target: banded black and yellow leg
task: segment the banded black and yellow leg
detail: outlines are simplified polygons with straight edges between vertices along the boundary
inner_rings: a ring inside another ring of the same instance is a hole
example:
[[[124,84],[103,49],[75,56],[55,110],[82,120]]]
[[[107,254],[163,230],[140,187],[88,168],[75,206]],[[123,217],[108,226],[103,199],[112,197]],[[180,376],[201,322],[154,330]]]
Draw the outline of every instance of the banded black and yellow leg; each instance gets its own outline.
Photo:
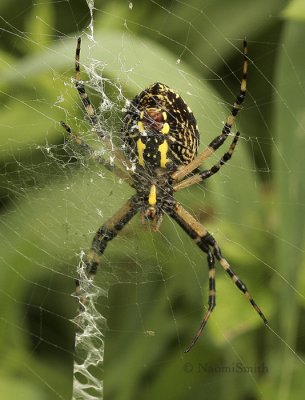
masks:
[[[227,152],[223,155],[221,159],[209,169],[201,172],[192,176],[173,185],[174,190],[177,191],[193,185],[202,181],[208,178],[217,173],[224,164],[231,159],[232,155],[234,151],[239,138],[240,134],[241,133],[237,132],[234,137],[232,142]]]
[[[266,325],[268,322],[266,318],[258,306],[249,292],[246,286],[233,271],[226,259],[222,257],[220,249],[212,235],[188,212],[177,202],[171,210],[167,210],[169,215],[179,224],[182,228],[208,256],[209,270],[211,275],[212,281],[210,281],[210,290],[213,290],[213,281],[215,273],[211,267],[214,262],[210,255],[212,250],[215,257],[231,278],[239,290],[241,290],[247,298]],[[215,305],[215,296],[215,292],[211,291],[209,297],[209,308],[202,321],[199,328],[186,352],[190,351],[198,339]]]
[[[215,164],[209,169],[204,171],[199,174],[202,181],[210,177],[219,171],[222,166],[231,159],[232,155],[234,151],[239,138],[240,134],[241,133],[237,132],[234,137],[229,149],[222,157],[219,161],[219,162]]]
[[[128,172],[123,170],[113,163],[111,163],[108,161],[98,153],[87,143],[80,137],[74,133],[69,125],[62,121],[60,121],[61,125],[66,131],[71,139],[86,153],[93,159],[105,167],[108,171],[112,172],[117,176],[122,179],[126,182],[132,185],[133,182]]]
[[[246,285],[245,284],[235,273],[225,258],[222,257],[220,248],[218,246],[214,238],[210,235],[211,239],[211,242],[214,242],[213,246],[214,252],[214,254],[216,258],[227,273],[230,277],[236,286],[246,297],[252,306],[262,319],[265,324],[268,324],[268,321],[263,313],[259,307],[254,300],[252,296],[249,292]]]
[[[95,110],[85,89],[85,85],[83,83],[80,78],[80,62],[81,40],[80,36],[77,41],[77,44],[75,58],[75,86],[78,92],[86,112],[93,127],[99,137],[101,138],[105,137],[105,133],[102,129],[97,116]]]
[[[230,114],[227,118],[222,130],[221,134],[212,140],[208,146],[192,161],[188,165],[182,166],[176,171],[172,174],[172,178],[178,181],[182,179],[187,175],[197,168],[221,146],[225,141],[229,135],[238,113],[245,98],[246,94],[247,78],[248,68],[247,43],[244,39],[243,50],[243,67],[242,78],[241,82],[240,91],[236,98],[234,103]]]
[[[178,203],[176,203],[172,209],[168,210],[168,213],[195,242],[203,252],[207,253],[207,257],[209,269],[209,289],[208,308],[193,339],[191,343],[185,351],[185,352],[189,352],[195,344],[200,336],[216,304],[215,299],[215,275],[214,256],[208,244],[204,240],[208,232],[195,218]]]
[[[60,121],[61,126],[64,128],[69,135],[69,136],[77,145],[81,147],[81,148],[84,152],[88,153],[89,156],[93,157],[95,152],[93,148],[85,142],[85,141],[72,131],[71,127],[63,121]],[[109,164],[105,162],[105,164],[104,164],[107,169],[109,169],[108,165]],[[98,158],[97,161],[99,161]]]
[[[101,261],[102,256],[109,242],[114,239],[117,235],[138,211],[139,207],[137,204],[135,195],[133,196],[99,229],[93,239],[91,247],[86,256],[84,261],[85,263],[85,275],[87,280],[93,280]],[[83,292],[82,287],[82,277],[76,280],[76,296],[78,297],[81,311],[83,310],[86,303],[86,293]],[[89,285],[85,284],[86,288]]]
[[[227,138],[231,131],[231,129],[239,111],[244,100],[246,95],[247,79],[248,67],[247,44],[246,40],[244,40],[243,54],[244,58],[243,65],[242,78],[241,82],[240,91],[236,98],[232,108],[231,112],[226,121],[222,130],[222,133],[211,142],[209,146],[215,151],[222,145]]]
[[[116,150],[110,140],[109,136],[107,137],[106,133],[101,124],[99,120],[94,107],[91,102],[89,97],[86,91],[84,83],[80,80],[80,57],[81,43],[81,39],[79,36],[77,43],[75,58],[75,85],[90,121],[94,131],[100,139],[107,139],[103,141],[103,146],[107,153],[113,157],[115,161],[126,168],[127,166],[130,170],[131,165],[121,153],[120,151]]]
[[[216,305],[216,295],[215,274],[216,270],[215,269],[215,263],[214,256],[212,252],[205,243],[200,241],[198,244],[201,249],[208,254],[207,258],[209,270],[209,287],[208,304],[208,308],[200,324],[199,328],[196,333],[190,345],[185,351],[186,353],[190,351],[197,341],[201,334],[213,310]]]

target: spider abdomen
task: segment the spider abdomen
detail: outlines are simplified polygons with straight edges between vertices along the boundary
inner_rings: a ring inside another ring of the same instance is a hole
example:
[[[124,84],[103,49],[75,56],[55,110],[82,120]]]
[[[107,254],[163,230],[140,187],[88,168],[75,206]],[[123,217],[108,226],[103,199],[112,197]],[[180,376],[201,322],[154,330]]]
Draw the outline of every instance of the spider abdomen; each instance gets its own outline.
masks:
[[[135,97],[131,102],[126,112],[123,122],[122,132],[127,154],[132,161],[142,166],[153,170],[158,167],[169,169],[174,169],[180,165],[189,163],[196,157],[199,144],[199,134],[196,120],[192,112],[183,99],[174,91],[164,84],[160,83],[154,83]]]

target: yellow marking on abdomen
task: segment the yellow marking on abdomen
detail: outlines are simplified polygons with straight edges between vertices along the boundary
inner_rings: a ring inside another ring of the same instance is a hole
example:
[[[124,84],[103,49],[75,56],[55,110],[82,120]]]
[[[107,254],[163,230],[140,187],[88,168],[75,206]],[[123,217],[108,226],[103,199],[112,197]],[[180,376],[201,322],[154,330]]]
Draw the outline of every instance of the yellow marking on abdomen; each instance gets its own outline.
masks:
[[[145,131],[144,130],[143,122],[142,121],[138,121],[137,126],[138,124],[138,130],[141,132]]]
[[[164,140],[164,141],[160,146],[159,144],[158,150],[160,153],[160,166],[161,168],[165,168],[168,161],[167,156],[168,148],[168,144],[166,140]]]
[[[144,166],[144,159],[143,154],[146,147],[146,146],[142,141],[140,138],[137,141],[137,152],[139,165]]]
[[[166,122],[165,124],[164,122],[162,129],[161,128],[161,133],[166,134],[168,134],[170,130],[169,124]]]
[[[154,206],[155,205],[157,201],[156,194],[157,194],[156,187],[155,185],[152,185],[150,189],[149,197],[148,201],[150,206]]]

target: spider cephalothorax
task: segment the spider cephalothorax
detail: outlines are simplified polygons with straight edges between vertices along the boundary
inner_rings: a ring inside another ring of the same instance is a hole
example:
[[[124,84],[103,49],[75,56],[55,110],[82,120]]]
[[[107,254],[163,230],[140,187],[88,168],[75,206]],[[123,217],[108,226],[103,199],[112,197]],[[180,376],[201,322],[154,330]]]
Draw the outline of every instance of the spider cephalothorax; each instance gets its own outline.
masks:
[[[172,180],[170,176],[170,172],[165,169],[158,167],[154,168],[154,174],[152,175],[143,167],[137,165],[134,175],[134,182],[133,186],[136,190],[139,203],[139,211],[141,215],[142,222],[145,226],[149,221],[154,232],[159,229],[163,216],[167,209],[175,202],[173,194]]]
[[[194,115],[180,95],[163,83],[155,83],[136,96],[130,103],[123,119],[122,132],[125,152],[133,165],[126,170],[126,158],[118,151],[114,150],[109,140],[103,140],[104,145],[116,159],[115,166],[97,153],[82,139],[73,133],[70,127],[62,121],[63,126],[75,142],[79,145],[101,164],[135,189],[135,194],[110,218],[97,231],[87,254],[85,264],[85,274],[89,279],[93,279],[109,241],[115,238],[122,228],[140,211],[144,223],[150,220],[153,230],[157,231],[165,213],[175,221],[207,256],[209,275],[209,286],[208,307],[202,319],[199,328],[186,352],[191,349],[199,337],[215,305],[215,259],[219,262],[237,287],[247,298],[260,317],[267,323],[266,318],[248,291],[246,286],[234,272],[224,257],[215,239],[174,197],[175,192],[200,182],[214,175],[231,158],[239,137],[238,131],[234,136],[228,151],[209,169],[201,171],[198,169],[227,139],[245,96],[248,62],[246,41],[244,41],[244,49],[243,74],[239,93],[220,134],[201,152],[197,155],[199,143],[199,132]],[[84,84],[80,79],[80,65],[79,61],[81,38],[77,44],[75,62],[75,84],[94,131],[101,138],[107,139],[107,134],[104,130],[86,92]],[[87,302],[80,277],[76,281],[76,291],[80,304],[81,312]]]

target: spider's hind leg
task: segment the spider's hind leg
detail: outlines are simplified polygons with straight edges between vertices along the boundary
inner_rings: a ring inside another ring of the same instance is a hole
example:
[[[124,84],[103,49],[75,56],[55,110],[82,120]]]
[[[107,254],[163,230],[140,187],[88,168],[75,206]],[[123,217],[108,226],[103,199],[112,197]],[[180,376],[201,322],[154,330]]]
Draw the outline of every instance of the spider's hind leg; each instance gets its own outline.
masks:
[[[186,353],[190,351],[197,341],[201,334],[212,312],[216,305],[216,298],[215,275],[216,272],[215,267],[215,259],[213,253],[209,247],[203,242],[198,243],[199,247],[205,252],[207,253],[207,257],[209,272],[209,287],[208,304],[208,308],[204,315],[203,319],[201,320],[200,325],[191,343],[185,351]]]
[[[262,319],[265,324],[268,324],[268,321],[263,313],[254,300],[252,296],[249,292],[246,285],[245,284],[235,273],[226,259],[222,256],[221,251],[219,247],[214,238],[210,235],[210,241],[213,242],[214,255],[224,269],[230,277],[236,286],[247,298],[252,306]]]
[[[205,326],[212,311],[215,306],[215,276],[214,257],[218,260],[220,264],[225,270],[236,286],[247,298],[252,306],[263,320],[266,325],[268,322],[266,318],[256,303],[245,285],[232,269],[226,259],[222,256],[221,251],[216,241],[210,233],[188,212],[178,203],[176,203],[173,209],[169,209],[168,213],[195,242],[201,250],[208,254],[209,278],[209,293],[208,308],[192,341],[186,352],[189,352],[197,341],[202,331]]]

